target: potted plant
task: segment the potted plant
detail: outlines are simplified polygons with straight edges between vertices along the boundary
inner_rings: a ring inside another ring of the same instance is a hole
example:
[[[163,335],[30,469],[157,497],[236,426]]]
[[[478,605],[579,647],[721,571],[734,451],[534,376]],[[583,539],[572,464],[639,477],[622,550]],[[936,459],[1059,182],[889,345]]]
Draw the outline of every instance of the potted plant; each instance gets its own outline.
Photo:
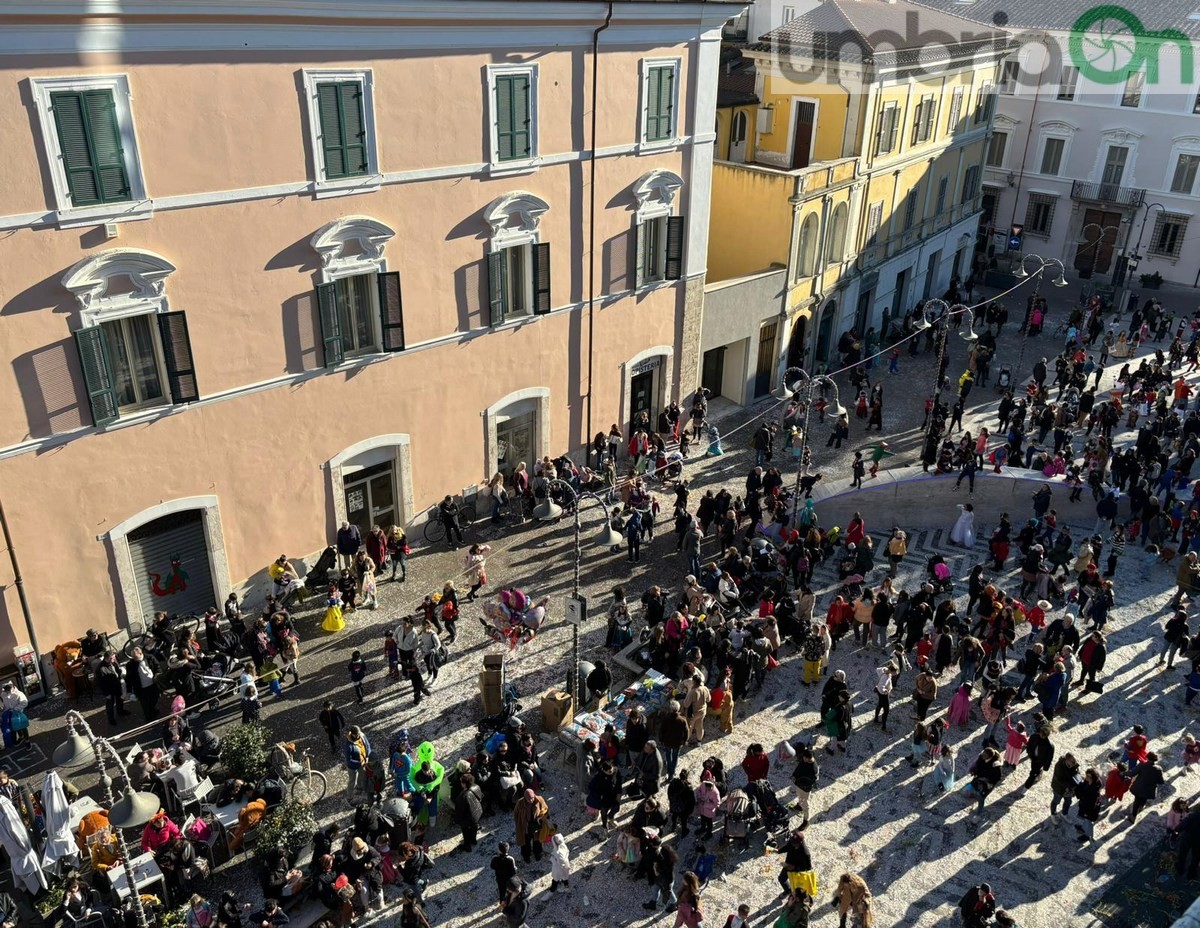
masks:
[[[298,854],[311,840],[317,828],[317,822],[309,804],[289,798],[278,805],[258,827],[258,837],[255,847],[257,856],[264,856],[278,847],[285,852],[290,863],[294,865]]]
[[[61,921],[61,905],[65,895],[66,877],[56,877],[51,874],[47,874],[47,889],[35,902],[36,909],[47,926],[56,925]]]
[[[1142,287],[1148,289],[1159,289],[1163,281],[1161,274],[1157,271],[1139,275]]]
[[[190,908],[189,904],[185,904],[166,911],[163,916],[160,922],[159,928],[186,928]]]
[[[248,783],[257,783],[266,772],[268,761],[268,731],[264,726],[258,723],[234,725],[222,739],[220,749],[222,763],[229,777],[243,780]]]

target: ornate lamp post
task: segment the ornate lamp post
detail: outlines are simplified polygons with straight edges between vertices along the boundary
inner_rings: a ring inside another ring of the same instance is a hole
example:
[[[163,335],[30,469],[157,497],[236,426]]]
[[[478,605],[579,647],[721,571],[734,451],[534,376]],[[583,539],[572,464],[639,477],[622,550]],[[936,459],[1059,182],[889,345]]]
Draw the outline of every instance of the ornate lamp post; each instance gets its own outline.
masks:
[[[1059,274],[1052,282],[1054,286],[1061,288],[1068,286],[1065,277],[1065,266],[1061,260],[1054,258],[1045,258],[1036,254],[1030,253],[1023,256],[1015,276],[1023,280],[1031,276],[1026,266],[1027,262],[1032,259],[1039,263],[1033,274],[1036,278],[1034,292],[1032,298],[1035,304],[1039,297],[1044,275],[1047,268],[1057,268]],[[1025,324],[1016,369],[1014,373],[1014,377],[1020,377],[1023,360],[1029,336],[1029,325]]]
[[[807,388],[807,399],[805,405],[805,417],[801,435],[800,458],[797,467],[795,490],[793,496],[792,522],[794,523],[797,515],[801,483],[804,469],[804,454],[809,438],[809,428],[814,392],[822,383],[833,387],[834,393],[834,402],[832,413],[836,419],[847,414],[847,410],[840,404],[840,393],[836,383],[829,375],[822,374],[814,377],[802,368],[795,367],[785,370],[781,385],[790,395],[798,395],[802,389]]]
[[[938,406],[943,388],[944,390],[942,368],[952,319],[959,319],[965,314],[969,320],[968,331],[960,336],[970,345],[979,339],[973,328],[974,320],[974,311],[962,303],[951,306],[946,301],[936,298],[925,301],[921,318],[916,327],[918,332],[926,331],[933,326],[941,326],[938,336],[937,363],[935,373],[934,398],[934,411]]]
[[[128,847],[124,838],[123,829],[141,827],[151,820],[160,808],[159,798],[152,793],[132,791],[126,765],[115,747],[106,739],[97,736],[82,715],[74,710],[68,710],[66,717],[69,739],[53,751],[53,762],[60,767],[79,767],[95,763],[100,773],[100,779],[109,813],[109,821],[115,833],[133,908],[139,928],[150,928],[137,885]],[[107,771],[108,760],[115,763],[125,784],[121,799],[114,799],[113,782]]]
[[[550,498],[549,487],[557,487],[567,492],[573,501],[574,515],[572,602],[567,611],[567,619],[572,625],[572,651],[568,690],[574,709],[579,712],[580,705],[577,699],[580,656],[579,629],[583,616],[584,602],[580,595],[580,572],[582,556],[581,527],[581,512],[583,499],[592,499],[599,503],[605,515],[604,526],[594,543],[599,547],[610,548],[621,544],[622,536],[613,529],[608,517],[608,503],[593,491],[577,491],[568,483],[558,478],[546,481],[547,496],[533,508],[533,517],[542,522],[555,522],[563,515],[563,509]]]

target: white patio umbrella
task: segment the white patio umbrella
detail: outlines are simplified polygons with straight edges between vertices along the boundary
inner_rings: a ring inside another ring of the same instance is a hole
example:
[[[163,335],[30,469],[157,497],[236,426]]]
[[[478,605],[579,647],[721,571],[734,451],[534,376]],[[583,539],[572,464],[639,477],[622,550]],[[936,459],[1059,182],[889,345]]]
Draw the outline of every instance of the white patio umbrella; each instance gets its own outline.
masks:
[[[45,826],[47,838],[42,858],[42,867],[55,867],[61,861],[68,861],[77,866],[80,860],[79,851],[70,829],[70,811],[60,776],[53,770],[49,770],[44,777],[42,793]]]
[[[13,804],[7,797],[0,796],[0,841],[10,857],[12,874],[15,884],[24,887],[29,893],[33,894],[48,887],[37,856],[33,848],[26,828]]]

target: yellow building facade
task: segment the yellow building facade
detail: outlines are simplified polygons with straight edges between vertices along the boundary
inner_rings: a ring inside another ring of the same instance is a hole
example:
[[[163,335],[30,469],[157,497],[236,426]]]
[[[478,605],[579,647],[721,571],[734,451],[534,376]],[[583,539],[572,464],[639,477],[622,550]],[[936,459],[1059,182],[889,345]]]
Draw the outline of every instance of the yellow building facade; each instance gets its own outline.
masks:
[[[921,299],[942,295],[953,278],[964,279],[971,271],[982,192],[982,168],[993,115],[998,63],[1004,53],[1003,36],[961,18],[900,1],[861,0],[844,4],[828,2],[741,49],[741,72],[754,67],[754,102],[738,99],[718,108],[707,287],[727,303],[739,302],[751,330],[757,324],[762,337],[748,336],[752,356],[742,403],[777,388],[785,367],[800,366],[813,371],[838,366],[837,341],[850,330],[878,349],[883,339]],[[754,312],[729,292],[728,280],[755,279],[766,272],[780,275],[773,303]],[[727,325],[710,337],[702,331],[701,362],[712,373],[717,340],[734,334]],[[942,37],[941,55],[917,54],[923,36],[935,31]]]

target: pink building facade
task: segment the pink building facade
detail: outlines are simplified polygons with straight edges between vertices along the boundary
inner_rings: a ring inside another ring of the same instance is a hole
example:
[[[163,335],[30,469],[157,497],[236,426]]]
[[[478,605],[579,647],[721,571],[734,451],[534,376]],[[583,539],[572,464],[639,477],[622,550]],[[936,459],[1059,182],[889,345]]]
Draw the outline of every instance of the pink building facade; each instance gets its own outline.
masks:
[[[733,7],[715,3],[453,2],[431,5],[401,0],[120,3],[121,12],[89,16],[90,3],[65,1],[0,11],[0,133],[7,156],[0,163],[0,493],[21,562],[29,609],[22,613],[7,561],[0,566],[0,648],[30,641],[29,623],[43,651],[91,626],[112,631],[152,613],[200,610],[245,585],[283,551],[297,559],[321,550],[342,520],[413,525],[446,493],[460,493],[521,461],[583,448],[592,435],[694,390],[704,271],[720,28]]]

